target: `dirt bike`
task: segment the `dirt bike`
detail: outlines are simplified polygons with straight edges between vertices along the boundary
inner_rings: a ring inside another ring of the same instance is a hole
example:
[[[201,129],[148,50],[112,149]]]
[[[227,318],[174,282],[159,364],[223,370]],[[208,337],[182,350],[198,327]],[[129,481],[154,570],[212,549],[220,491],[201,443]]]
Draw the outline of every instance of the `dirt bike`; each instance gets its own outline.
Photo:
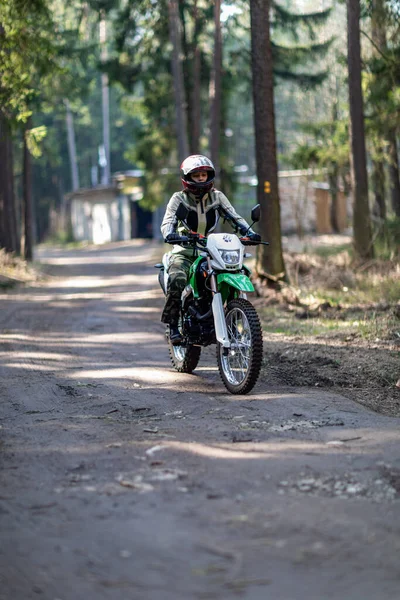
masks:
[[[236,234],[212,233],[206,237],[190,231],[186,221],[189,210],[182,204],[178,207],[177,216],[187,231],[172,243],[188,248],[193,248],[195,259],[190,268],[188,282],[181,296],[181,312],[178,325],[183,340],[177,345],[172,344],[167,333],[169,351],[173,366],[179,372],[190,373],[198,366],[202,347],[217,343],[217,362],[221,378],[227,390],[233,394],[245,394],[251,391],[257,381],[261,367],[263,351],[262,330],[257,312],[247,298],[247,292],[255,292],[250,277],[250,270],[243,263],[244,257],[251,255],[245,253],[245,246],[250,245],[267,244],[267,242],[253,242],[245,236],[239,238]],[[163,256],[163,262],[156,265],[159,269],[159,284],[166,295],[168,280],[168,253]],[[260,204],[251,211],[252,225],[260,219]],[[229,220],[230,215],[223,215]]]

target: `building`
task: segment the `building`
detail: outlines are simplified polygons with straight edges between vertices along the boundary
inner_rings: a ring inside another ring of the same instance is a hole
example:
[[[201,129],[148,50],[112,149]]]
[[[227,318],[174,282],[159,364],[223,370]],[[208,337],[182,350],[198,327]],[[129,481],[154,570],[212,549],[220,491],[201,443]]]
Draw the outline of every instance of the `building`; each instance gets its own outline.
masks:
[[[113,174],[111,185],[100,185],[90,188],[82,188],[68,194],[65,198],[68,208],[73,238],[77,241],[86,241],[96,244],[101,244],[114,241],[121,241],[139,237],[152,237],[152,213],[140,207],[139,202],[143,196],[143,188],[141,180],[143,173],[138,170]]]

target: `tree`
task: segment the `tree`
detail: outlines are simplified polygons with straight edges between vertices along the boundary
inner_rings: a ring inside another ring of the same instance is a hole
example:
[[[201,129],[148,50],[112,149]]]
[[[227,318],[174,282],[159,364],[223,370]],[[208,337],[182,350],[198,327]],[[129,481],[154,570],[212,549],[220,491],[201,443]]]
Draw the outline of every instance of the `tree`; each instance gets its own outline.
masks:
[[[168,0],[169,17],[170,37],[172,48],[172,57],[171,55],[174,94],[175,104],[175,119],[176,133],[178,145],[179,162],[181,162],[188,156],[189,152],[187,125],[187,104],[185,96],[185,90],[183,82],[183,75],[181,59],[182,54],[181,47],[181,23],[178,9],[177,0]]]
[[[215,165],[219,165],[220,158],[219,154],[220,146],[221,124],[221,88],[222,54],[221,19],[221,0],[215,0],[214,5],[214,50],[212,72],[210,83],[210,103],[211,107],[210,132],[211,139],[210,146],[210,151],[211,159]]]
[[[326,78],[329,71],[325,68],[317,71],[321,59],[325,57],[331,46],[333,39],[316,41],[316,29],[325,24],[331,13],[331,8],[311,13],[303,13],[293,12],[288,10],[275,1],[271,1],[273,18],[271,25],[273,32],[273,38],[271,42],[275,76],[284,81],[292,81],[307,90],[317,88]]]
[[[180,0],[179,4],[182,33],[183,59],[182,64],[184,75],[184,82],[187,101],[188,131],[190,154],[200,153],[200,142],[202,131],[202,106],[205,105],[206,89],[208,82],[208,65],[206,61],[207,43],[209,37],[208,26],[213,10],[212,3],[206,6],[202,0]]]
[[[261,206],[261,212],[260,231],[263,239],[270,241],[270,247],[259,246],[257,256],[256,271],[259,276],[265,277],[274,282],[285,276],[285,270],[282,251],[281,236],[280,211],[276,149],[272,50],[270,36],[270,0],[250,0],[251,34],[253,89],[255,138],[257,174],[258,181],[257,190],[257,199]]]
[[[347,32],[348,64],[348,74],[350,117],[351,170],[353,194],[353,225],[354,247],[356,257],[360,259],[367,259],[373,257],[373,247],[370,214],[368,198],[368,179],[367,175],[362,88],[361,87],[361,59],[360,36],[360,0],[347,0]]]
[[[400,217],[400,186],[398,152],[397,147],[398,113],[400,107],[396,103],[394,91],[396,85],[400,86],[400,73],[398,69],[398,48],[395,41],[398,36],[398,21],[393,18],[387,5],[383,0],[371,0],[371,39],[373,56],[367,64],[370,74],[368,81],[368,103],[370,124],[369,129],[373,151],[373,180],[377,211],[382,220],[386,218],[386,210],[384,176],[384,163],[389,162],[389,179],[392,208],[396,215]],[[388,43],[387,30],[392,23],[395,30],[390,36],[391,40],[391,48]]]
[[[20,224],[16,222],[16,213],[13,182],[14,164],[11,143],[12,130],[27,122],[32,113],[33,104],[40,94],[41,86],[38,81],[45,77],[55,66],[53,59],[54,55],[54,45],[52,35],[52,23],[46,0],[4,0],[0,5],[0,64],[1,84],[0,88],[1,126],[3,133],[0,152],[3,156],[1,171],[0,210],[3,223],[0,240],[0,246],[4,246],[9,251],[20,252]],[[24,180],[28,186],[29,167]]]
[[[372,143],[373,150],[372,163],[372,181],[375,197],[375,205],[374,210],[383,222],[386,218],[385,184],[384,161],[383,153],[379,143],[382,138],[380,135],[378,143]],[[371,29],[371,35],[374,48],[374,53],[379,57],[380,53],[385,50],[386,44],[386,34],[383,22],[383,4],[382,0],[372,0]]]
[[[28,139],[29,131],[31,128],[31,119],[28,119],[24,133],[23,148],[23,200],[22,204],[23,208],[24,230],[24,258],[30,262],[33,258],[33,233],[32,210],[32,173],[31,154],[29,148]]]
[[[19,252],[19,247],[17,231],[16,215],[14,191],[13,178],[13,164],[12,141],[11,130],[10,125],[3,112],[0,109],[0,248],[4,248],[8,252]]]

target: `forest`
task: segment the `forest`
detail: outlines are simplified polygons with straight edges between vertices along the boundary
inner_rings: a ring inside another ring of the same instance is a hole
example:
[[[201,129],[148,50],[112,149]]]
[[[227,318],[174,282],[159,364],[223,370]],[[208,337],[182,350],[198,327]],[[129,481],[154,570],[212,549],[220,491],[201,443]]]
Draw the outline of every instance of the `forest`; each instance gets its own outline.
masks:
[[[55,216],[61,211],[65,193],[110,181],[111,173],[138,168],[143,171],[144,206],[151,210],[164,203],[177,185],[180,163],[187,154],[200,152],[210,156],[218,167],[218,184],[235,203],[241,193],[239,172],[258,182],[249,193],[263,205],[262,234],[272,245],[258,260],[258,271],[275,275],[284,272],[279,211],[278,169],[312,169],[313,177],[329,183],[332,231],[337,231],[335,204],[339,188],[351,198],[354,259],[371,259],[380,247],[394,253],[400,210],[398,141],[400,93],[400,4],[395,0],[321,1],[317,11],[313,1],[272,1],[134,0],[75,0],[66,4],[56,0],[4,0],[0,9],[0,125],[2,134],[0,144],[0,247],[31,260],[33,244],[66,232],[54,231]]]
[[[400,0],[0,0],[0,517],[0,600],[267,600],[393,600],[399,597],[400,403]],[[187,171],[195,177],[185,181],[179,167],[193,153],[205,156]]]

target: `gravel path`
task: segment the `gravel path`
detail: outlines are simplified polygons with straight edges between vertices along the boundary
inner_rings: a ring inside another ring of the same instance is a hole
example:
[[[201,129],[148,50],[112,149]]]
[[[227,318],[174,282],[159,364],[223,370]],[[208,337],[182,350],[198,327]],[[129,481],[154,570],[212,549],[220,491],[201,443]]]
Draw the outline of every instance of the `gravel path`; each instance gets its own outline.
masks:
[[[47,263],[50,275],[47,282],[0,295],[0,600],[190,600],[194,599],[303,600],[394,600],[400,597],[400,419],[380,416],[339,395],[314,389],[295,390],[271,385],[264,377],[249,396],[229,396],[219,378],[213,348],[206,350],[194,375],[181,375],[172,371],[159,317],[162,301],[153,265],[157,248],[153,243],[132,242],[78,250],[40,249],[39,259]]]

